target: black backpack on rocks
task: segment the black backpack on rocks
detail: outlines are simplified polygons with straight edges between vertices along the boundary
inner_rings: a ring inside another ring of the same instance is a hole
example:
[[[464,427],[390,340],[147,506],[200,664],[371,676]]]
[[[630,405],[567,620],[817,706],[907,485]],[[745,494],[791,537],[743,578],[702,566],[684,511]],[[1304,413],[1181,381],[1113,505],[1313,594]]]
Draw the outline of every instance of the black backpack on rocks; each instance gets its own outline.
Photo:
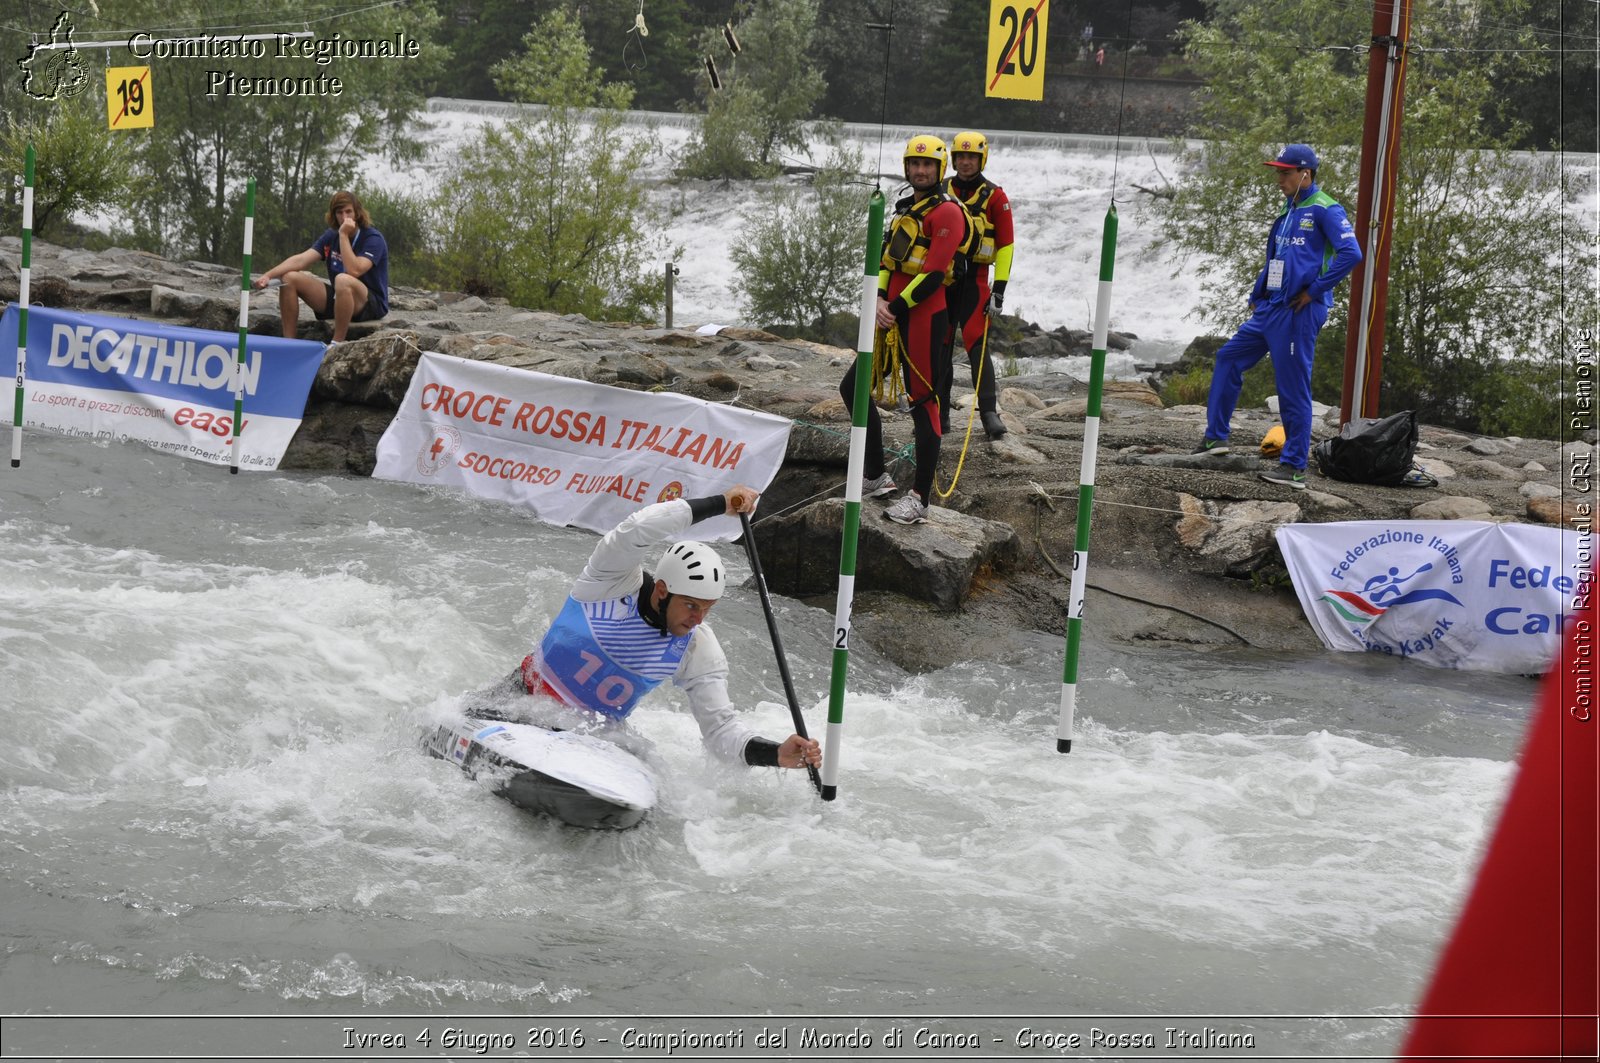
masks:
[[[1414,412],[1407,410],[1379,419],[1355,418],[1342,426],[1339,436],[1318,443],[1313,452],[1319,469],[1323,475],[1336,480],[1385,486],[1437,486],[1437,480],[1413,464],[1419,436]]]

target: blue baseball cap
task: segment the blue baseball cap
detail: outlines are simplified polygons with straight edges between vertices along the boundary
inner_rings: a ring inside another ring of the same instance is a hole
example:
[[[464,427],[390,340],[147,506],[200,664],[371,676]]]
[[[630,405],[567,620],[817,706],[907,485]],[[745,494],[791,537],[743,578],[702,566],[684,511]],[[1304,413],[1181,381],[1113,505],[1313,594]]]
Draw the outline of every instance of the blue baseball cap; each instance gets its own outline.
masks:
[[[1279,154],[1275,160],[1267,161],[1265,165],[1286,169],[1302,169],[1317,170],[1319,165],[1318,157],[1309,145],[1297,143],[1287,145]]]

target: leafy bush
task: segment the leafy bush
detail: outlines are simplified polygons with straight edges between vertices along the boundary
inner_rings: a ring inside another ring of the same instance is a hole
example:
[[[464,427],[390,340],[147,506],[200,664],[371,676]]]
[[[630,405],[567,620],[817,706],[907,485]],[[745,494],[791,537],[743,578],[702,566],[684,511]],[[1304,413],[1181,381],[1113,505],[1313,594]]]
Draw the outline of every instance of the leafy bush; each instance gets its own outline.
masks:
[[[706,115],[678,170],[680,176],[707,178],[751,178],[771,176],[781,171],[779,152],[784,147],[803,149],[808,145],[804,124],[812,115],[826,88],[821,71],[808,55],[816,29],[819,0],[756,0],[742,5],[739,32],[742,48],[739,57],[728,61],[723,90],[713,90],[704,78],[700,87],[706,102]],[[721,30],[713,30],[702,36],[702,50],[709,54],[724,54]]]
[[[31,143],[35,156],[32,232],[44,239],[71,214],[116,206],[135,186],[132,143],[127,134],[108,130],[102,101],[91,92],[75,98],[52,101],[49,105],[7,114],[0,128],[0,173],[23,175],[26,149]],[[15,233],[21,227],[21,193],[0,198],[0,227]]]
[[[1187,369],[1167,379],[1159,395],[1165,406],[1188,405],[1206,405],[1213,373],[1213,363],[1192,365]],[[1236,408],[1242,410],[1262,407],[1267,398],[1277,393],[1269,358],[1264,358],[1244,374],[1243,384]]]
[[[508,121],[503,129],[488,127],[461,151],[458,163],[428,205],[429,233],[439,286],[486,295],[502,295],[518,306],[601,319],[652,319],[662,295],[663,279],[652,265],[667,255],[642,188],[634,179],[639,160],[659,150],[654,133],[632,134],[621,111],[631,100],[630,88],[603,82],[603,71],[592,65],[578,22],[562,9],[543,17],[524,39],[525,53],[496,67],[503,89],[536,97],[543,105]]]
[[[415,286],[433,286],[431,278],[439,271],[429,250],[429,204],[425,196],[364,185],[356,193],[372,218],[373,224],[383,235],[389,251],[389,272],[391,283]]]
[[[816,173],[810,189],[785,188],[768,194],[767,207],[749,222],[729,250],[738,272],[733,284],[751,320],[761,324],[783,324],[797,334],[823,341],[831,316],[858,308],[866,235],[868,196],[856,177],[864,163],[859,152],[847,151],[836,143],[825,166]]]

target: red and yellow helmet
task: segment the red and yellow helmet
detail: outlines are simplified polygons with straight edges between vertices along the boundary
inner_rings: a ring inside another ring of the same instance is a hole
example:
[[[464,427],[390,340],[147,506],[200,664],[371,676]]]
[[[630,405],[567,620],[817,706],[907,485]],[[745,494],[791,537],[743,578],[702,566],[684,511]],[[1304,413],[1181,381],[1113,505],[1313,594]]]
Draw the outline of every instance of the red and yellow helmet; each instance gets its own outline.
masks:
[[[916,158],[934,158],[938,164],[938,180],[943,182],[948,166],[948,152],[943,140],[928,134],[920,134],[913,137],[907,142],[904,155],[904,161]]]
[[[955,134],[950,143],[949,149],[952,153],[959,152],[977,153],[980,157],[980,171],[987,166],[988,146],[986,135],[977,131],[964,131]]]

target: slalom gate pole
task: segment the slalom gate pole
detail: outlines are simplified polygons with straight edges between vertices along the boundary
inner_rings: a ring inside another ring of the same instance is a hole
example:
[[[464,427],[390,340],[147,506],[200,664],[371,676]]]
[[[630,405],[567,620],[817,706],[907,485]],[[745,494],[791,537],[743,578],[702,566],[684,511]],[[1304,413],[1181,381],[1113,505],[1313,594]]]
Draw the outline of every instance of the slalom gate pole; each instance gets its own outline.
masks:
[[[242,273],[238,322],[239,334],[233,384],[234,406],[230,474],[237,475],[239,471],[240,438],[243,413],[243,385],[247,354],[247,342],[251,288],[254,210],[256,183],[253,177],[248,180],[244,225]]]
[[[748,514],[739,513],[744,542],[773,644],[779,671],[797,734],[803,738],[809,738],[805,723],[795,692],[765,579],[761,567]],[[814,788],[820,792],[822,785],[817,766],[807,763],[808,774]]]
[[[1075,545],[1068,610],[1067,634],[1057,738],[1057,753],[1070,753],[1073,737],[1079,651],[1084,610],[1088,553],[1099,428],[1118,222],[1114,201],[1108,209],[1104,223],[1088,399],[1082,448]]]
[[[26,147],[22,211],[21,258],[19,276],[17,351],[16,360],[12,442],[10,463],[12,468],[20,468],[26,391],[26,350],[28,334],[28,310],[30,299],[32,217],[35,167],[35,150],[30,142]]]
[[[824,802],[836,799],[843,723],[843,707],[848,662],[849,640],[862,496],[862,487],[876,327],[877,288],[886,198],[879,189],[870,199],[854,393],[840,555],[840,572],[836,605],[828,720],[825,737],[824,761],[820,793]]]

